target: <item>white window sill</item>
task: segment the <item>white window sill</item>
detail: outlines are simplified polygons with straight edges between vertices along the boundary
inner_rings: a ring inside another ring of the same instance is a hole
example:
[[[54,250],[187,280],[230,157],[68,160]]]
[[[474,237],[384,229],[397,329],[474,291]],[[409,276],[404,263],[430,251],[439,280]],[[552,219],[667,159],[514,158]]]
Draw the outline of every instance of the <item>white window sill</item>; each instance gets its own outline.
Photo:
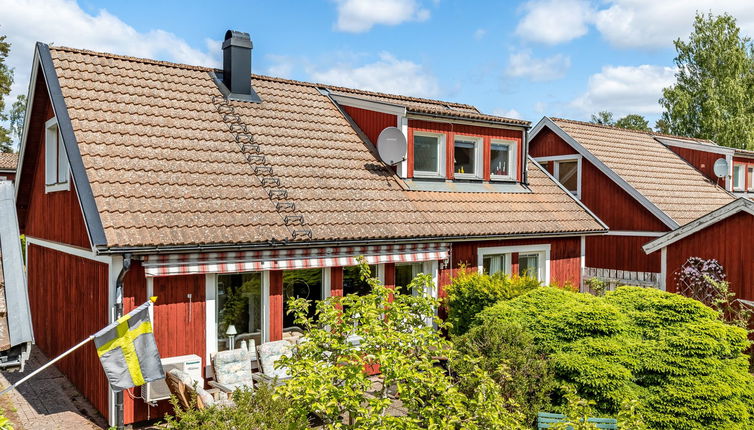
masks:
[[[517,181],[515,180],[517,179],[512,176],[510,176],[490,175],[490,182],[497,181],[509,181],[507,182],[513,181]]]
[[[66,183],[49,184],[45,185],[45,193],[55,192],[62,191],[66,191],[70,190],[70,182],[64,182]]]
[[[414,171],[413,177],[416,178],[438,179],[445,179],[445,176],[436,172],[420,172]]]
[[[473,174],[458,173],[454,173],[454,179],[469,180],[482,180],[482,178]]]

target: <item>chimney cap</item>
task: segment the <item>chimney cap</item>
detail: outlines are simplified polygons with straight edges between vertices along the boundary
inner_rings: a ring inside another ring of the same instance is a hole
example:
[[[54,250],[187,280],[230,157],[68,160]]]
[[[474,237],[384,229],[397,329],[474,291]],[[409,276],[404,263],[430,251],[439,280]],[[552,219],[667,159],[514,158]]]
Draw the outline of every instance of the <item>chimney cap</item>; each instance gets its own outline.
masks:
[[[244,32],[232,30],[228,30],[225,35],[225,39],[222,45],[222,50],[230,46],[234,46],[252,49],[253,45],[249,33]]]

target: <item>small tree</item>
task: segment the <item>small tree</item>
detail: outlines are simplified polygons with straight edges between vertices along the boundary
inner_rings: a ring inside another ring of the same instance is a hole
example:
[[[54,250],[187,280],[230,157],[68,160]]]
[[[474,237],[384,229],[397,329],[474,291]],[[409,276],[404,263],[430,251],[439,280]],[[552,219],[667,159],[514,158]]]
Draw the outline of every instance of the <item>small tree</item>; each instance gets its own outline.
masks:
[[[603,125],[609,125],[611,126],[615,124],[613,113],[608,111],[601,111],[591,115],[591,122],[596,124]]]
[[[405,291],[394,292],[370,276],[368,265],[361,259],[361,277],[369,283],[372,291],[362,296],[331,297],[316,303],[316,319],[308,316],[309,304],[307,299],[289,299],[289,309],[296,317],[296,323],[303,327],[306,340],[299,344],[291,357],[281,358],[281,365],[288,368],[291,379],[279,389],[282,395],[291,399],[293,407],[300,413],[313,413],[322,418],[328,428],[367,428],[371,429],[406,428],[518,428],[518,416],[508,412],[494,382],[478,368],[466,373],[465,378],[475,378],[477,389],[473,396],[466,396],[457,389],[453,381],[439,365],[441,355],[453,361],[456,355],[449,342],[442,337],[438,329],[445,325],[434,316],[439,302],[425,293],[433,287],[430,275],[420,275],[411,282]],[[399,398],[406,411],[404,416],[392,416],[389,410],[394,398]],[[379,377],[370,376],[370,371],[379,368]],[[429,316],[434,324],[426,324]]]
[[[635,114],[630,114],[621,118],[614,123],[616,127],[641,131],[651,131],[648,121],[641,115]]]

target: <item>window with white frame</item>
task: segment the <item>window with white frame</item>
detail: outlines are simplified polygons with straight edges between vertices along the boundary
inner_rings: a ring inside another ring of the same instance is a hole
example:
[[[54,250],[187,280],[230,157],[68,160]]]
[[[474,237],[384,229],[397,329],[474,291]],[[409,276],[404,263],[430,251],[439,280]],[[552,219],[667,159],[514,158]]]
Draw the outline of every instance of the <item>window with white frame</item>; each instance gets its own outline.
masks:
[[[263,315],[263,297],[262,274],[258,272],[248,273],[221,274],[217,275],[216,310],[216,320],[217,350],[221,351],[238,347],[242,341],[254,340],[258,346],[265,338],[263,331],[264,326]],[[234,346],[230,345],[231,335],[234,340]]]
[[[516,153],[517,143],[513,141],[495,140],[493,139],[490,144],[490,180],[516,180]]]
[[[748,173],[748,183],[747,190],[750,191],[754,191],[754,167],[748,167],[747,171]]]
[[[415,177],[422,177],[441,178],[445,176],[444,162],[445,146],[445,138],[443,134],[414,132],[413,139],[413,146],[414,150],[413,155],[413,168]]]
[[[316,319],[316,312],[315,314],[316,303],[324,298],[324,281],[323,270],[319,268],[308,269],[286,270],[282,272],[283,284],[283,328],[284,334],[289,331],[296,331],[295,315],[289,313],[289,298],[303,298],[309,300],[308,318],[312,319]]]
[[[547,170],[552,173],[552,176],[575,197],[580,198],[581,190],[581,157],[565,156],[555,156],[553,157],[543,157],[535,159]]]
[[[69,167],[67,157],[56,119],[54,117],[45,124],[46,133],[45,136],[45,176],[46,192],[60,191],[69,189]]]
[[[493,274],[502,272],[510,275],[514,275],[513,271],[514,267],[514,258],[518,263],[518,269],[515,274],[522,276],[529,276],[537,279],[545,285],[549,284],[550,244],[535,245],[511,246],[482,248],[478,248],[478,271]]]
[[[481,179],[482,139],[480,138],[461,136],[456,136],[454,140],[453,157],[454,173],[454,177],[460,179]]]
[[[401,291],[405,292],[405,289],[418,274],[422,273],[423,267],[423,263],[419,262],[414,262],[412,263],[396,263],[395,266],[395,281],[394,279],[395,286],[401,288]]]
[[[734,164],[733,169],[733,190],[744,190],[744,178],[745,170],[744,165],[740,164]]]

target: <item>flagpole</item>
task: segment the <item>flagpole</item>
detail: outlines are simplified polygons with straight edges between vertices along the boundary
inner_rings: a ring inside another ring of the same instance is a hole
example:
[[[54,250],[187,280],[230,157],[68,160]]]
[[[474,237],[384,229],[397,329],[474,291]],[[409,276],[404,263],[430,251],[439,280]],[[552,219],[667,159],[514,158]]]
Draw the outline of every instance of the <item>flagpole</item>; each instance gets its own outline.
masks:
[[[82,346],[94,339],[94,335],[91,335],[60,355],[55,358],[21,379],[15,383],[1,391],[0,396],[16,388],[17,386],[31,378],[45,369],[58,361],[71,353]]]

